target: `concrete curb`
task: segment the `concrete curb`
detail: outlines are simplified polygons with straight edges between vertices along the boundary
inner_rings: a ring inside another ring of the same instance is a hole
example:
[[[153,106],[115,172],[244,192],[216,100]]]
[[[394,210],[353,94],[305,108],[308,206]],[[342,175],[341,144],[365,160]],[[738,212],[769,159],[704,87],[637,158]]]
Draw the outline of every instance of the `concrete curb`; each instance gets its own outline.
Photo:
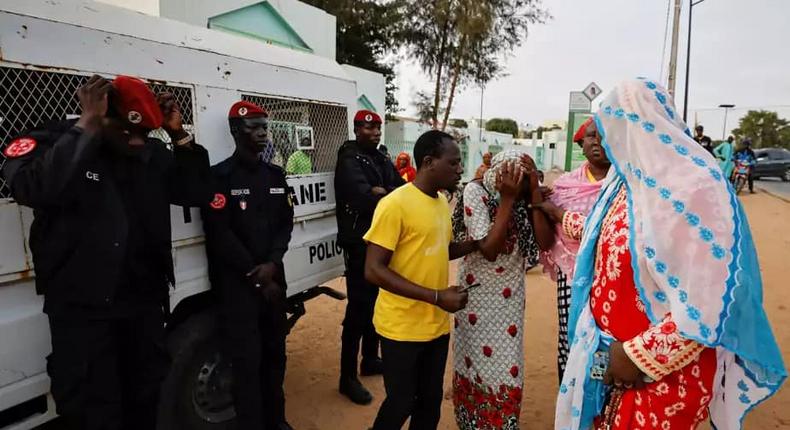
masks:
[[[758,190],[767,194],[773,197],[781,200],[787,203],[790,203],[790,198],[786,197],[774,192],[770,191],[765,188],[760,187],[756,185],[757,190]]]

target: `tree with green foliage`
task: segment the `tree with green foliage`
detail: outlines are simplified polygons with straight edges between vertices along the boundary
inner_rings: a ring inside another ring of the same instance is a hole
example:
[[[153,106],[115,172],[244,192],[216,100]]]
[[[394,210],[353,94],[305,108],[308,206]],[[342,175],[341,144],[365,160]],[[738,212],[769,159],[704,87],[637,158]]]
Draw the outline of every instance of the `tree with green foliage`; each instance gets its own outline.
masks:
[[[734,129],[733,133],[739,141],[745,138],[750,138],[754,148],[781,147],[790,149],[790,123],[787,119],[780,118],[776,112],[763,110],[755,111],[751,110],[740,120],[738,128]]]
[[[433,119],[434,115],[433,104],[434,97],[425,91],[418,91],[415,95],[412,103],[417,112],[417,115],[419,122],[433,125]]]
[[[409,53],[418,60],[423,70],[432,77],[434,85],[434,101],[431,114],[431,120],[434,127],[444,129],[447,123],[457,89],[471,83],[482,85],[502,75],[504,59],[525,40],[529,24],[545,22],[549,15],[542,9],[540,0],[434,0],[429,2],[415,1],[403,3],[404,26],[403,35]],[[444,109],[440,109],[442,96],[448,97]],[[444,111],[443,121],[439,122],[440,110]]]
[[[395,94],[397,87],[394,82],[395,75],[393,62],[386,62],[385,57],[399,49],[403,40],[401,36],[402,28],[401,26],[404,0],[381,2],[374,0],[301,0],[306,3],[319,8],[336,17],[337,21],[336,46],[336,60],[340,63],[347,64],[383,74],[386,79],[386,113],[391,116],[401,110]]]
[[[514,137],[518,137],[518,125],[516,121],[512,119],[500,118],[493,118],[486,121],[485,128],[488,132],[489,131],[504,133],[512,135]]]
[[[456,119],[452,119],[449,121],[449,125],[456,128],[468,128],[469,126],[467,122],[463,119],[462,119],[454,118]]]

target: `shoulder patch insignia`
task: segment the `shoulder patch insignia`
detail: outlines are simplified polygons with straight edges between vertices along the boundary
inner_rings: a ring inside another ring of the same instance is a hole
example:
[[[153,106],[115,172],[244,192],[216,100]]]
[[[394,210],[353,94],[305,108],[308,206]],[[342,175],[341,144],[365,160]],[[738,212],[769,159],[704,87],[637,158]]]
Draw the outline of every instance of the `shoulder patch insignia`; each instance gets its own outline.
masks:
[[[21,137],[23,138],[18,138],[10,142],[7,146],[4,151],[4,155],[9,158],[17,158],[25,155],[33,151],[37,145],[37,141],[30,137]]]
[[[219,210],[224,208],[226,204],[226,198],[223,194],[219,193],[214,194],[214,198],[210,204],[211,208],[216,209],[214,210]]]

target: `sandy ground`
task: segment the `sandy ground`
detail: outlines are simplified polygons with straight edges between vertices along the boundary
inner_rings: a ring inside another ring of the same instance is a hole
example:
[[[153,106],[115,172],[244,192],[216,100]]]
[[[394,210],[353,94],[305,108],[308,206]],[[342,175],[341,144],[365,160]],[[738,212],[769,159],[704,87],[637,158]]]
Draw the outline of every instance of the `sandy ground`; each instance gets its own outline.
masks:
[[[380,377],[363,378],[363,382],[373,393],[376,399],[370,406],[356,406],[337,393],[337,379],[339,368],[339,345],[341,324],[345,303],[322,297],[307,303],[307,314],[297,325],[288,340],[289,363],[286,383],[287,411],[290,423],[298,430],[366,429],[371,425],[380,404],[384,397],[383,383]],[[553,429],[554,402],[557,388],[556,365],[556,333],[557,329],[556,296],[554,285],[535,268],[527,276],[527,301],[525,321],[525,346],[526,356],[525,395],[521,419],[522,429]],[[786,362],[790,362],[790,289],[787,279],[790,274],[790,204],[763,193],[742,196],[758,248],[764,282],[766,308]],[[746,420],[745,429],[790,429],[790,389],[785,386],[778,394],[754,410]],[[451,400],[444,400],[440,429],[455,429]],[[344,280],[338,279],[329,284],[336,289],[344,290]],[[445,379],[445,389],[449,388],[450,372],[449,366]]]

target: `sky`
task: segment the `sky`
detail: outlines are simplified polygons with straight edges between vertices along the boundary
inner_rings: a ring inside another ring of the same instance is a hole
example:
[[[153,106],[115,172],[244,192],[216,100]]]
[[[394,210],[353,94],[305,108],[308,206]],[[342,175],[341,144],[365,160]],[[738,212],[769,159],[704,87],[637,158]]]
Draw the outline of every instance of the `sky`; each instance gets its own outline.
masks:
[[[488,84],[483,96],[483,118],[510,117],[521,123],[539,124],[545,121],[567,118],[569,91],[581,91],[589,82],[595,82],[606,92],[623,79],[640,76],[666,80],[671,30],[666,31],[668,5],[675,0],[543,0],[543,5],[553,17],[548,23],[532,26],[524,44],[507,59],[506,76]],[[790,0],[706,0],[694,7],[688,123],[698,121],[706,126],[706,133],[715,139],[722,136],[724,113],[719,104],[736,104],[728,117],[727,133],[737,125],[737,119],[750,108],[777,110],[781,116],[790,119],[790,44]],[[398,99],[405,115],[414,115],[412,101],[417,90],[432,88],[431,80],[412,62],[405,58],[397,68]],[[457,96],[451,117],[470,119],[480,117],[481,88],[464,88]],[[677,106],[682,110],[686,56],[688,0],[683,0],[678,62]],[[102,0],[110,3],[158,15],[158,0]]]

